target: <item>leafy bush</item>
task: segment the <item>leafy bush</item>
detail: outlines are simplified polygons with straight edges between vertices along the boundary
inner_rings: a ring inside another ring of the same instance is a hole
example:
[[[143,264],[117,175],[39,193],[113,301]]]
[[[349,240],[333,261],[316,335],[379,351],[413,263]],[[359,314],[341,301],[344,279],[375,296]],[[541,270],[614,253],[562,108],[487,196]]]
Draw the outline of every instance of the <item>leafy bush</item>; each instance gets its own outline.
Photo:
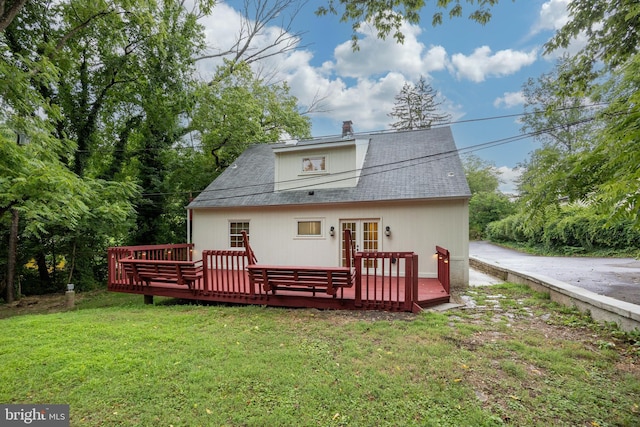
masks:
[[[488,223],[494,222],[511,214],[515,211],[515,206],[506,195],[498,192],[488,192],[484,191],[475,193],[470,200],[469,205],[469,237],[472,239],[480,239],[484,238],[484,231]]]
[[[488,224],[485,230],[485,237],[492,241],[501,242],[507,242],[511,241],[516,242],[524,242],[527,240],[527,236],[525,232],[524,224],[525,220],[523,215],[519,213],[515,213],[501,220],[493,222]]]
[[[626,220],[611,224],[611,218],[596,211],[594,207],[575,204],[548,208],[538,217],[533,217],[522,210],[501,220],[489,223],[485,231],[487,239],[497,242],[512,242],[518,244],[540,246],[548,250],[558,251],[566,253],[589,252],[605,249],[626,250],[640,248],[640,230],[634,227],[632,221]]]

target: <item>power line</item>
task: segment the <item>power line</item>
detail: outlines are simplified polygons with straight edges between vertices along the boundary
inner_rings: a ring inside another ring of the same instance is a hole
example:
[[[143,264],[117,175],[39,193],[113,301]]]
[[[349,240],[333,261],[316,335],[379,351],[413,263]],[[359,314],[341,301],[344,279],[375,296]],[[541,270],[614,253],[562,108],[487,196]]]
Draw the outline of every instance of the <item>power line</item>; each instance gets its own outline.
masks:
[[[590,117],[570,123],[551,127],[519,135],[504,138],[444,152],[436,153],[413,158],[400,160],[382,165],[372,166],[331,174],[335,176],[349,174],[349,177],[338,178],[328,181],[323,181],[323,184],[331,184],[353,179],[354,173],[360,172],[360,176],[369,176],[374,174],[385,173],[402,168],[418,166],[426,164],[434,161],[442,160],[456,155],[469,153],[507,144],[554,131],[565,126],[572,126],[587,123],[595,120],[595,117]],[[275,181],[256,184],[222,188],[209,190],[205,189],[198,191],[189,191],[154,193],[143,193],[142,195],[148,197],[178,194],[209,193],[256,188],[268,185],[274,185]],[[238,195],[219,197],[201,198],[200,201],[218,200],[241,197],[254,196],[273,192],[258,191],[253,193],[245,193]],[[303,184],[292,188],[288,188],[287,191],[308,189],[316,184],[314,183]],[[278,182],[282,183],[295,182],[300,182],[300,178],[299,179]],[[382,171],[376,171],[375,168],[386,168]]]

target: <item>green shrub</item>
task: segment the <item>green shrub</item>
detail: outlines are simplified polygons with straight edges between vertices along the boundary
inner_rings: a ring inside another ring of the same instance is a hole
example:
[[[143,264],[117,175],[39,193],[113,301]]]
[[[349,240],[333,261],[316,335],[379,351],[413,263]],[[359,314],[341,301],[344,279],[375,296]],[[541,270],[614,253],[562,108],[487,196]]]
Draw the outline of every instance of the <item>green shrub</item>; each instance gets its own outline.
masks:
[[[640,230],[634,227],[633,222],[625,220],[611,225],[609,217],[598,212],[594,207],[574,204],[557,207],[550,207],[536,216],[526,213],[524,209],[501,220],[488,224],[485,231],[486,238],[492,241],[542,247],[548,250],[566,253],[590,252],[603,249],[622,250],[636,249],[640,248]]]
[[[469,204],[469,237],[475,240],[484,238],[484,230],[489,223],[499,220],[515,212],[515,206],[506,195],[496,192],[477,192],[471,198]]]

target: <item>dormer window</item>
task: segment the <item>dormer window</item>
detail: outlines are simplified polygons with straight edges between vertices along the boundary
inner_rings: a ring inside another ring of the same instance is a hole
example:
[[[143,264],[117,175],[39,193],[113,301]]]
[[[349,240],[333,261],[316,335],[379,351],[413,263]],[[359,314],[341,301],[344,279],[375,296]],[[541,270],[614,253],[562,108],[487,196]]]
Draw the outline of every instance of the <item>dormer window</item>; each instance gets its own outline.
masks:
[[[274,191],[297,191],[302,190],[309,192],[319,189],[357,187],[369,143],[369,139],[322,139],[318,140],[300,141],[296,144],[280,144],[274,145],[273,150],[275,154]]]
[[[326,156],[322,155],[323,156],[311,156],[302,158],[302,173],[306,174],[313,173],[323,173],[327,172],[327,167]]]

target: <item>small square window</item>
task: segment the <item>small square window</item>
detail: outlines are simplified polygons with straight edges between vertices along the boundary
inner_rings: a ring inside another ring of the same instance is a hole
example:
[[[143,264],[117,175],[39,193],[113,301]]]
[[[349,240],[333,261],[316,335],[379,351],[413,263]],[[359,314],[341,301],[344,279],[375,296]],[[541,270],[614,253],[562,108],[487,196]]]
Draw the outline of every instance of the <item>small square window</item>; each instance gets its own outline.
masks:
[[[318,220],[298,220],[297,235],[300,236],[310,236],[317,237],[322,235],[322,222]]]
[[[306,157],[302,159],[302,173],[310,173],[325,172],[327,171],[326,160],[326,156],[316,156],[312,157]]]
[[[244,242],[242,234],[242,231],[244,231],[249,235],[249,221],[230,221],[229,224],[229,240],[230,242],[229,247],[236,248],[240,248],[244,247]]]

